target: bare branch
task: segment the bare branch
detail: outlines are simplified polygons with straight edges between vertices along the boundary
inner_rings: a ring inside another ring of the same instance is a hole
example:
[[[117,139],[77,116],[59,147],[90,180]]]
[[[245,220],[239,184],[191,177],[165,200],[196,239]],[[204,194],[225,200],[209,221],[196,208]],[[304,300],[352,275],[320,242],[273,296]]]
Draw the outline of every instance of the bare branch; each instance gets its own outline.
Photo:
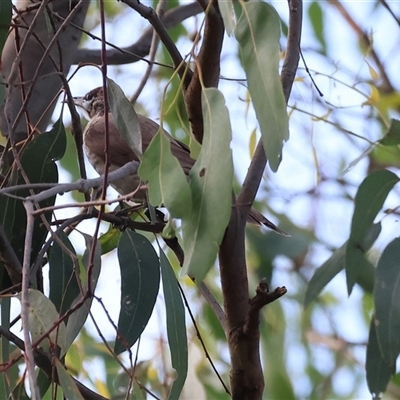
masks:
[[[138,12],[141,16],[149,21],[159,36],[164,45],[169,53],[173,61],[174,66],[178,73],[181,78],[189,84],[191,77],[191,73],[187,70],[187,66],[175,44],[171,38],[168,34],[165,27],[162,22],[158,17],[156,13],[153,9],[142,4],[137,0],[120,0],[126,4],[130,7]]]
[[[266,305],[269,304],[278,299],[288,292],[285,287],[280,287],[276,288],[274,292],[270,292],[267,281],[264,279],[260,281],[259,285],[256,290],[256,295],[251,299],[249,301],[250,308],[248,313],[248,317],[245,325],[242,331],[247,335],[252,335],[259,332],[260,313],[261,309]]]
[[[209,3],[205,1],[198,1],[201,5],[206,13],[204,36],[201,48],[196,60],[196,66],[191,80],[189,85],[184,85],[184,94],[187,112],[194,136],[199,143],[202,143],[204,126],[201,102],[201,96],[202,86],[207,87],[217,87],[220,74],[220,55],[222,48],[224,33],[224,26],[222,18],[219,12],[217,1]]]
[[[133,44],[128,47],[120,49],[115,46],[111,43],[106,43],[110,46],[116,47],[113,49],[109,49],[106,53],[107,61],[109,65],[118,65],[132,63],[139,61],[144,57],[148,55],[150,48],[154,29],[151,26],[146,29],[138,40]],[[161,19],[161,20],[166,30],[178,24],[186,19],[196,15],[202,11],[202,8],[196,3],[192,3],[188,4],[182,5],[171,10],[167,11]],[[100,50],[82,49],[78,49],[74,58],[74,64],[86,63],[101,64],[101,54]],[[94,39],[96,39],[95,35],[89,34]]]
[[[31,393],[33,400],[40,400],[40,394],[35,372],[35,365],[31,339],[30,335],[29,312],[29,293],[30,271],[30,262],[34,224],[34,218],[32,214],[33,210],[33,203],[26,201],[24,204],[26,210],[27,220],[26,232],[24,248],[24,254],[22,274],[21,305],[21,320],[25,345],[25,360],[27,367]]]

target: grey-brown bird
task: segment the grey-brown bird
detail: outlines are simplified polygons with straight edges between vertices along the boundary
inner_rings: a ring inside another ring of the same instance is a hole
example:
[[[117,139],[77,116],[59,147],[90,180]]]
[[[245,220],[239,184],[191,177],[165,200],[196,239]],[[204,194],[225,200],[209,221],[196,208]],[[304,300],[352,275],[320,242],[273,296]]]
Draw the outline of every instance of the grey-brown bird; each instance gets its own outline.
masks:
[[[84,130],[83,135],[84,150],[91,164],[99,175],[103,175],[105,166],[105,150],[104,145],[105,125],[104,120],[105,112],[105,108],[103,87],[99,87],[92,90],[82,97],[74,97],[74,102],[82,111],[85,118],[89,121]],[[125,140],[120,135],[115,125],[111,112],[108,113],[109,123],[108,155],[110,164],[109,171],[114,171],[131,161],[139,161],[136,155]],[[166,133],[171,145],[171,152],[177,158],[187,176],[195,161],[190,156],[190,151],[187,146]],[[145,152],[152,139],[159,130],[159,124],[146,117],[138,114],[138,118],[141,131],[143,152]],[[119,194],[124,195],[131,193],[137,190],[141,184],[141,180],[137,174],[130,175],[110,184]],[[289,236],[286,232],[283,231],[256,210],[252,208],[247,221],[261,225],[262,224],[282,235]],[[145,188],[135,193],[134,198],[136,200],[144,199],[146,196]]]

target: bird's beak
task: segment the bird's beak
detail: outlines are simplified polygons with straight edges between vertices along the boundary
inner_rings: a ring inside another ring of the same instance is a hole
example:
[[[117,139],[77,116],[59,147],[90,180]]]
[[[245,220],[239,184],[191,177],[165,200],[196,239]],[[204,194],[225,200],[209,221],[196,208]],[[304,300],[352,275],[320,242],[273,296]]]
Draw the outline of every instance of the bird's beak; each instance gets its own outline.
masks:
[[[84,108],[83,105],[83,97],[73,97],[74,104],[79,107]]]
[[[83,97],[73,97],[73,101],[75,105],[79,107],[83,107]],[[68,101],[65,97],[65,99],[60,102],[66,104],[68,103]]]

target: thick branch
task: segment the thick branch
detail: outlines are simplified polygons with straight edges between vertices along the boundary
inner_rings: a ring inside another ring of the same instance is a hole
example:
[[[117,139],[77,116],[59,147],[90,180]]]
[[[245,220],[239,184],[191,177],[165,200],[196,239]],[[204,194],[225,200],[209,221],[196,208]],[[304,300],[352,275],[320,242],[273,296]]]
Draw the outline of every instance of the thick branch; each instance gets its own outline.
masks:
[[[142,4],[137,0],[120,0],[139,13],[143,18],[147,19],[156,31],[171,57],[173,61],[174,66],[177,70],[178,74],[182,79],[190,81],[191,73],[187,73],[186,63],[184,61],[178,49],[166,30],[166,29],[162,22],[153,9]]]
[[[115,49],[117,48],[107,50],[106,55],[108,65],[118,65],[136,62],[149,54],[154,28],[151,26],[146,29],[138,40],[133,44],[128,47],[120,49]],[[192,3],[179,6],[171,10],[167,11],[161,19],[161,20],[166,30],[178,24],[186,19],[196,15],[202,11],[202,8],[196,3]],[[79,49],[76,53],[73,60],[74,64],[85,63],[101,64],[101,50]]]
[[[248,317],[245,324],[243,330],[246,335],[251,335],[258,334],[259,330],[260,316],[260,311],[265,305],[269,304],[278,299],[288,292],[285,287],[280,287],[276,288],[274,292],[270,292],[267,281],[264,278],[260,283],[256,290],[256,295],[251,299],[249,301],[250,308],[248,313]]]
[[[242,206],[234,209],[220,249],[219,256],[222,288],[229,336],[229,346],[231,358],[231,389],[233,399],[262,399],[264,387],[264,378],[260,360],[258,318],[262,304],[257,296],[254,305],[249,304],[247,272],[245,254],[245,222],[252,205],[260,184],[267,160],[263,146],[260,140],[252,161],[237,202]],[[299,59],[302,15],[302,5],[301,0],[293,0],[289,1],[290,9],[290,19],[287,51],[281,75],[281,81],[286,101],[288,100]]]
[[[207,87],[217,87],[220,74],[220,55],[222,48],[224,33],[224,26],[222,18],[219,12],[217,1],[215,1],[210,4],[202,0],[198,2],[200,3],[206,13],[204,36],[201,48],[199,54],[196,59],[196,66],[191,80],[189,85],[184,87],[184,91],[185,103],[192,129],[192,133],[198,142],[202,143],[204,128],[201,101],[201,96],[202,86]]]

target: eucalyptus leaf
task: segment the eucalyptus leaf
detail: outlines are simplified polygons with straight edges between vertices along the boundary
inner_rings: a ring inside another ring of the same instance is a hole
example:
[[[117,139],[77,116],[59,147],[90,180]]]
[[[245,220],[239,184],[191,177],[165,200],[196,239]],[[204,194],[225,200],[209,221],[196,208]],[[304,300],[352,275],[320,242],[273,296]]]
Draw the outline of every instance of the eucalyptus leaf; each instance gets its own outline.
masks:
[[[378,263],[376,273],[376,280],[374,292],[375,310],[374,322],[376,329],[377,337],[381,353],[387,364],[394,364],[400,352],[400,251],[400,238],[396,238],[386,247],[381,256]]]
[[[97,240],[93,254],[93,258],[91,261],[92,247],[94,242],[92,237],[84,234],[86,244],[86,248],[82,259],[82,263],[88,275],[90,267],[90,289],[93,293],[95,290],[99,276],[101,267],[101,247]],[[69,348],[81,330],[86,320],[90,310],[93,299],[93,297],[90,297],[76,310],[70,315],[67,324],[67,349]],[[84,293],[79,295],[72,304],[72,307],[83,301],[83,297],[86,293],[88,289],[88,281],[83,286]]]
[[[140,160],[142,154],[142,142],[141,131],[138,117],[132,105],[125,95],[121,88],[111,79],[107,77],[107,85],[108,101],[110,106],[110,110],[119,133]]]
[[[64,155],[66,144],[66,139],[64,127],[59,119],[49,132],[45,132],[39,135],[27,145],[21,156],[21,164],[25,174],[30,183],[58,183],[58,171],[55,161],[60,159]],[[23,245],[26,232],[26,212],[21,200],[0,195],[0,223],[3,227],[17,256],[22,262],[23,256]],[[32,239],[32,244],[31,259],[35,258],[42,247],[48,232],[47,228],[40,218],[36,218],[35,221]],[[24,178],[18,169],[14,169],[12,174],[7,182],[7,186],[20,185],[26,183]],[[41,202],[40,207],[49,207],[55,204],[55,195]],[[31,192],[27,190],[19,190],[17,196],[24,197],[30,196]],[[52,212],[47,212],[43,214],[49,224],[52,216]],[[4,274],[1,286],[7,286],[8,275]],[[0,271],[3,272],[4,266],[0,261]]]
[[[170,264],[164,252],[160,248],[160,260],[163,289],[165,301],[167,324],[167,330],[168,340],[171,356],[172,366],[177,372],[177,378],[174,382],[170,392],[168,398],[173,400],[179,398],[187,376],[188,366],[188,350],[186,330],[185,319],[185,311],[177,280]]]
[[[1,0],[0,3],[0,56],[1,54],[9,32],[9,28],[11,24],[12,10],[12,1],[10,0]],[[0,104],[2,102],[0,97]]]
[[[204,122],[204,134],[202,148],[199,156],[189,174],[189,181],[193,204],[192,212],[189,217],[182,219],[183,243],[185,257],[182,274],[187,273],[198,282],[203,279],[215,261],[221,241],[230,218],[232,202],[233,168],[232,155],[230,147],[231,135],[231,129],[228,111],[222,94],[216,88],[203,88],[202,95],[202,106]]]
[[[126,231],[122,233],[118,246],[118,256],[121,273],[121,308],[118,320],[118,336],[115,342],[114,350],[117,355],[128,349],[137,341],[147,324],[153,310],[159,289],[160,275],[160,264],[159,259],[151,243],[143,236],[133,231]]]
[[[279,43],[280,33],[280,19],[274,8],[265,2],[241,2],[242,12],[235,30],[235,36],[239,44],[240,58],[246,74],[249,90],[260,127],[265,150],[270,167],[273,171],[277,171],[282,158],[283,142],[288,140],[289,136],[288,119],[285,100],[278,71],[280,47]]]
[[[39,291],[34,289],[29,289],[28,293],[29,311],[29,328],[33,343],[36,342],[40,339],[57,324],[57,327],[52,330],[50,334],[42,339],[39,345],[48,355],[52,354],[51,347],[59,346],[61,350],[60,356],[64,355],[66,351],[66,331],[64,321],[59,322],[60,317],[54,305],[49,298]],[[17,297],[21,299],[21,293]]]
[[[390,126],[387,132],[384,136],[380,141],[381,144],[385,146],[389,146],[396,145],[400,144],[400,121],[395,119],[391,119],[390,124]]]
[[[370,229],[377,214],[380,211],[387,196],[399,179],[393,172],[386,170],[379,170],[368,175],[361,184],[357,192],[355,199],[355,207],[352,219],[350,237],[347,244],[345,264],[346,266],[346,274],[348,293],[350,294],[355,283],[359,265],[363,263],[365,250],[364,243],[365,239],[368,234]]]
[[[144,155],[141,163],[138,172],[143,181],[147,181],[149,186],[148,192],[149,198],[149,202],[154,206],[164,205],[174,218],[183,218],[190,213],[192,206],[191,194],[186,176],[177,158],[172,154],[171,147],[171,143],[166,134],[160,129],[150,143]]]
[[[304,303],[306,308],[311,302],[316,300],[316,299],[328,283],[341,271],[345,268],[345,261],[347,246],[347,240],[343,245],[334,251],[331,257],[322,264],[315,272],[307,286]],[[374,278],[374,267],[363,257],[359,266],[355,281],[360,284],[365,290],[372,291],[372,287]],[[363,247],[365,251],[369,250],[381,232],[381,223],[373,224],[363,244]]]
[[[50,290],[49,297],[55,306],[58,312],[62,315],[70,308],[73,302],[80,295],[80,290],[77,278],[79,274],[78,259],[74,249],[66,234],[63,231],[59,236],[59,241],[55,241],[50,251],[49,260],[49,276]]]
[[[365,366],[366,370],[366,376],[368,387],[374,399],[379,397],[381,393],[385,392],[388,383],[389,383],[394,365],[390,365],[382,356],[377,339],[376,328],[374,322],[374,317],[371,321],[367,347],[366,352],[366,362]]]
[[[236,26],[236,22],[235,13],[232,0],[225,0],[218,3],[222,18],[223,18],[225,29],[228,35],[230,36],[232,35],[234,31]]]
[[[316,38],[321,45],[322,53],[325,54],[327,49],[324,31],[324,17],[322,8],[319,2],[313,1],[308,8],[308,13],[311,24],[315,34]]]
[[[64,395],[66,399],[77,400],[85,400],[79,391],[77,386],[72,377],[68,373],[65,368],[58,359],[55,359],[59,383],[63,391]]]

